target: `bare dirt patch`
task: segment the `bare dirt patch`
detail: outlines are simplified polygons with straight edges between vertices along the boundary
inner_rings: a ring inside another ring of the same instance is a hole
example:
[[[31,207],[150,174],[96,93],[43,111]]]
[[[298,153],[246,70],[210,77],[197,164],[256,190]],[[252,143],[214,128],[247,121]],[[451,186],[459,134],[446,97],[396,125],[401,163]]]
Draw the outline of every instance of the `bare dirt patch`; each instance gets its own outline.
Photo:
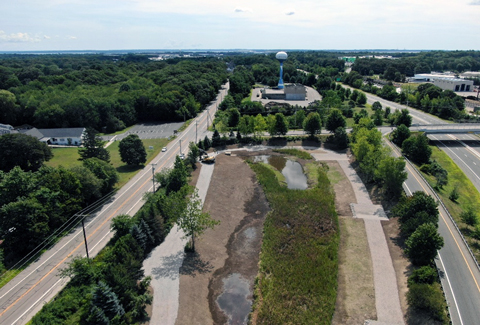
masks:
[[[337,213],[339,217],[340,234],[338,287],[335,311],[332,324],[361,324],[367,319],[376,319],[375,298],[372,263],[366,235],[364,223],[362,219],[353,219],[353,214],[350,207],[350,203],[356,203],[355,195],[351,185],[339,164],[335,161],[326,161],[329,168],[328,176],[335,191],[335,204]]]
[[[204,210],[209,212],[214,219],[220,220],[221,223],[212,230],[208,230],[196,243],[197,252],[193,254],[188,254],[180,271],[180,286],[179,309],[176,324],[225,324],[229,318],[233,322],[241,318],[246,302],[249,313],[252,299],[253,285],[258,269],[259,254],[261,245],[263,221],[269,209],[267,201],[253,172],[241,158],[218,155],[216,161],[215,168],[204,205]],[[228,290],[233,285],[239,285],[246,289],[244,297],[236,297],[228,296]],[[220,301],[228,315],[221,310],[217,301]],[[235,302],[242,302],[235,306]]]

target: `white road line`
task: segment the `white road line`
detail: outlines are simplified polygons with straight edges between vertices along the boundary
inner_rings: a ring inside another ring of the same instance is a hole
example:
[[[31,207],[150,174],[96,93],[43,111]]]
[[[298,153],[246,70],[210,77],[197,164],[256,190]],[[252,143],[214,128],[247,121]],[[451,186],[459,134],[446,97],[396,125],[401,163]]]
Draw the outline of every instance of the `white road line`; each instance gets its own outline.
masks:
[[[54,288],[55,288],[58,283],[65,279],[59,279],[56,283],[47,290],[42,296],[27,309],[23,314],[12,323],[12,325],[16,324],[21,318],[35,306],[41,300]]]
[[[455,306],[460,320],[460,324],[463,325],[463,321],[460,313],[459,310],[455,295],[453,290],[445,267],[441,256],[440,252],[438,252],[438,256],[440,261],[442,265],[443,270],[448,284],[450,288],[450,290],[452,294]]]

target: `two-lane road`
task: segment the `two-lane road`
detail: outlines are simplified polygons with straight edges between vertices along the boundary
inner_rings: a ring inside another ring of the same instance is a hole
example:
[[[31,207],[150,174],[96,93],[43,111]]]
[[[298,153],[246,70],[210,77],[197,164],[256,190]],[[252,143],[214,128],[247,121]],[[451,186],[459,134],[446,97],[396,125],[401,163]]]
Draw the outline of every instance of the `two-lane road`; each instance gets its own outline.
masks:
[[[81,227],[77,227],[23,271],[0,290],[0,324],[25,324],[41,309],[43,305],[54,297],[66,283],[69,279],[61,279],[58,275],[60,270],[66,267],[68,262],[75,256],[86,256]],[[113,235],[110,231],[110,225],[111,219],[120,214],[128,214],[132,215],[138,211],[143,204],[143,194],[152,190],[152,166],[146,166],[111,198],[109,203],[103,206],[101,210],[87,218],[86,229],[90,257],[97,255]],[[211,124],[212,119],[216,109],[228,90],[228,83],[221,90],[215,101],[203,112],[197,118],[188,128],[169,144],[169,150],[161,153],[150,162],[156,165],[156,171],[172,166],[176,156],[180,151],[180,141],[183,153],[188,152],[188,143],[204,137],[207,133],[207,124]]]

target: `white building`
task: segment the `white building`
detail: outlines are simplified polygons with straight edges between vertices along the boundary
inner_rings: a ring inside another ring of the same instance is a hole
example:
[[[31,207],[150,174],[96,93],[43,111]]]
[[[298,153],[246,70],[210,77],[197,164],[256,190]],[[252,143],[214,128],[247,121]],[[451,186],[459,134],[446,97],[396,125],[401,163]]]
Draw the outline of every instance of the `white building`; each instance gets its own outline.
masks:
[[[78,146],[82,144],[85,128],[59,128],[45,129],[41,129],[31,128],[33,129],[26,130],[22,133],[36,137],[40,141],[50,145]]]
[[[433,84],[443,89],[444,90],[451,90],[457,92],[469,92],[474,90],[473,84],[474,84],[473,80],[469,80],[454,78],[436,78],[433,80]]]
[[[15,129],[10,125],[4,124],[0,124],[0,135],[6,134],[10,134]]]

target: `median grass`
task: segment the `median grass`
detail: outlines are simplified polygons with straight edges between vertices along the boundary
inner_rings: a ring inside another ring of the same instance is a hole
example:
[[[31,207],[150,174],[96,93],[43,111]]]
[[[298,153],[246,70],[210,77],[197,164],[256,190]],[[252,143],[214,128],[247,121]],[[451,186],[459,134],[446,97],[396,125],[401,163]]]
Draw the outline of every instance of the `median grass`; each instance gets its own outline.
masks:
[[[265,221],[259,273],[256,284],[254,305],[251,317],[253,323],[264,324],[330,324],[334,313],[337,289],[338,258],[337,260],[339,238],[337,217],[334,204],[334,195],[323,167],[318,167],[318,186],[305,190],[292,190],[280,185],[273,171],[262,163],[250,163],[250,167],[254,170],[272,208]]]
[[[432,154],[431,158],[437,161],[448,173],[448,184],[440,188],[436,188],[436,180],[434,176],[423,173],[422,174],[428,182],[435,190],[449,211],[462,233],[465,237],[478,262],[480,258],[480,241],[472,237],[473,229],[464,223],[460,217],[461,212],[470,208],[477,213],[480,211],[480,194],[473,184],[463,172],[448,155],[437,147],[432,146]],[[455,203],[449,198],[450,194],[456,186],[459,196]]]

